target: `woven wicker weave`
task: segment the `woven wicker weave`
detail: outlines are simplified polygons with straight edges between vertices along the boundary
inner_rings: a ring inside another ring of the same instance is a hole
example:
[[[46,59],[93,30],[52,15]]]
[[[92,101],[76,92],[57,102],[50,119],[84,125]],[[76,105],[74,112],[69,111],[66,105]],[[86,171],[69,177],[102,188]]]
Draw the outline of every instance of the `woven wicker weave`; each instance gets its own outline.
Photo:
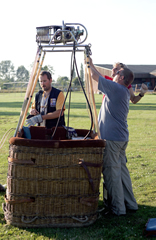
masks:
[[[99,146],[98,142],[102,140],[78,140],[75,148],[52,148],[26,146],[16,145],[11,143],[10,148],[8,162],[7,192],[5,197],[4,212],[5,218],[8,224],[20,227],[78,227],[90,225],[97,219],[97,213],[99,194],[99,186],[101,177],[103,153],[105,142]],[[87,141],[94,142],[93,147],[85,147]],[[82,141],[84,141],[84,147],[77,147],[80,146]],[[70,141],[72,140],[64,140],[64,142]]]

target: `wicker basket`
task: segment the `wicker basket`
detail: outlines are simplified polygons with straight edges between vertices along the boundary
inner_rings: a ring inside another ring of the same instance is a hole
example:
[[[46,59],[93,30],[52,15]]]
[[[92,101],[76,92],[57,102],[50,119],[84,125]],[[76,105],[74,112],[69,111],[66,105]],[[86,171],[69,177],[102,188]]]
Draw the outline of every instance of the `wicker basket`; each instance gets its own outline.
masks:
[[[18,137],[10,139],[10,148],[8,162],[7,193],[6,191],[5,202],[3,208],[6,221],[9,224],[20,227],[79,227],[89,225],[96,221],[98,213],[97,213],[99,194],[99,187],[101,176],[103,157],[103,153],[105,145],[105,141],[97,138],[97,136],[92,133],[90,135],[91,139],[83,140],[75,140],[59,139],[47,140],[48,136],[46,130],[41,127],[32,127],[31,132],[33,137],[33,132],[37,131],[37,135],[42,132],[42,138],[43,138],[43,131],[45,132],[44,139],[33,139],[30,140]],[[76,130],[78,135],[85,136],[87,130]],[[59,128],[57,133],[62,132],[62,128]]]

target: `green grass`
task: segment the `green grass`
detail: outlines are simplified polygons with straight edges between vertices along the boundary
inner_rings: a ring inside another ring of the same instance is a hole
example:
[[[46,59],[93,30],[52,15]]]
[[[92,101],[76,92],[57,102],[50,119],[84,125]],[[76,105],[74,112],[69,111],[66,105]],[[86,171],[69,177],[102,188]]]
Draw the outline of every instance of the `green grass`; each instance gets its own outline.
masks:
[[[149,218],[156,218],[156,169],[155,164],[156,148],[155,144],[156,126],[156,95],[152,94],[146,95],[138,104],[134,105],[130,103],[130,109],[128,117],[128,122],[130,135],[130,139],[127,150],[127,157],[128,161],[127,165],[131,176],[134,193],[140,209],[134,214],[129,213],[124,217],[114,217],[105,215],[101,211],[101,218],[97,220],[94,224],[88,227],[80,228],[53,228],[21,229],[11,226],[5,224],[3,212],[1,205],[4,201],[4,193],[0,193],[0,239],[35,239],[39,240],[44,239],[59,239],[63,240],[67,239],[76,240],[80,239],[85,240],[98,239],[96,240],[109,239],[124,239],[146,239],[143,234],[143,231],[146,223]],[[25,94],[23,93],[0,93],[0,124],[1,128],[0,135],[0,141],[5,132],[11,128],[16,128],[19,118]],[[83,93],[72,92],[69,126],[76,128],[90,129],[90,121],[86,107],[86,102]],[[0,184],[6,184],[7,176],[7,169],[8,165],[7,160],[9,143],[8,145],[8,138],[4,145],[0,151]],[[99,112],[103,95],[95,95],[97,110]],[[103,208],[102,184],[101,180],[100,191],[99,208]],[[7,137],[9,138],[14,135],[14,131]],[[68,102],[66,102],[66,108],[68,110]],[[66,122],[68,114],[66,110]]]

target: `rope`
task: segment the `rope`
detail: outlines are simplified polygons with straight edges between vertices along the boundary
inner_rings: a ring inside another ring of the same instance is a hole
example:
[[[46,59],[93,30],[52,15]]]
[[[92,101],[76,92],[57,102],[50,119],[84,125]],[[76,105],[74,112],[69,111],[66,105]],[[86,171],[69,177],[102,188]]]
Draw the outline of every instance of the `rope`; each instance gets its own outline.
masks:
[[[53,139],[54,136],[58,127],[59,122],[62,114],[65,103],[68,96],[68,93],[71,92],[71,86],[73,73],[71,71],[71,77],[67,91],[64,101],[62,107],[59,118],[58,119],[57,123],[55,127],[55,129],[52,135],[51,139]],[[69,109],[68,110],[68,125],[69,123]],[[73,55],[74,50],[73,48],[72,55]],[[69,97],[69,102],[71,98],[72,97]],[[69,107],[70,107],[70,101],[69,103]],[[72,60],[72,57],[71,58]]]
[[[15,130],[15,128],[10,128],[3,136],[0,143],[0,150],[2,148],[8,136],[11,132]],[[3,141],[3,139],[4,139],[4,140]]]
[[[74,217],[71,218],[75,220],[76,220],[82,223],[84,223],[88,221],[88,217],[86,216],[82,218]]]
[[[63,108],[67,98],[68,94],[69,93],[70,93],[69,100],[68,118],[67,123],[68,121],[67,125],[69,125],[69,115],[70,109],[71,93],[71,84],[73,79],[73,75],[74,67],[74,65],[77,73],[77,74],[79,82],[84,94],[90,111],[91,123],[90,129],[87,134],[84,138],[85,139],[87,138],[91,131],[93,126],[93,119],[91,107],[88,99],[84,89],[81,81],[80,78],[78,71],[76,60],[75,54],[76,50],[75,46],[75,42],[74,41],[73,48],[73,49],[71,57],[71,77],[67,91],[64,101],[60,114],[60,115],[57,122],[55,129],[52,135],[51,139],[53,139],[54,136],[56,132],[60,118],[62,114]]]
[[[21,219],[22,222],[25,223],[31,223],[37,219],[39,217],[37,216],[36,216],[30,220],[25,220],[24,218],[26,217],[22,216]]]

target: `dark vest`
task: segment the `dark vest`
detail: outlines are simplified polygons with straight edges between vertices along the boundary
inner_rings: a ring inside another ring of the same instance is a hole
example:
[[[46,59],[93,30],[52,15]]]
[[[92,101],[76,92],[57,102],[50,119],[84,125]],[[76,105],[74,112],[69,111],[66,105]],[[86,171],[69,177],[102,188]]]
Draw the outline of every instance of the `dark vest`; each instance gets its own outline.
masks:
[[[53,87],[52,88],[52,89],[49,96],[47,107],[47,113],[53,112],[56,111],[56,104],[58,96],[61,91],[60,90]],[[41,89],[35,96],[35,105],[36,109],[40,114],[40,106],[43,92]],[[57,117],[56,119],[54,119],[46,120],[46,127],[49,128],[55,127],[57,123],[58,119]],[[58,126],[66,125],[65,124],[64,117],[64,113],[60,118],[60,120]],[[56,102],[55,100],[56,98]]]

